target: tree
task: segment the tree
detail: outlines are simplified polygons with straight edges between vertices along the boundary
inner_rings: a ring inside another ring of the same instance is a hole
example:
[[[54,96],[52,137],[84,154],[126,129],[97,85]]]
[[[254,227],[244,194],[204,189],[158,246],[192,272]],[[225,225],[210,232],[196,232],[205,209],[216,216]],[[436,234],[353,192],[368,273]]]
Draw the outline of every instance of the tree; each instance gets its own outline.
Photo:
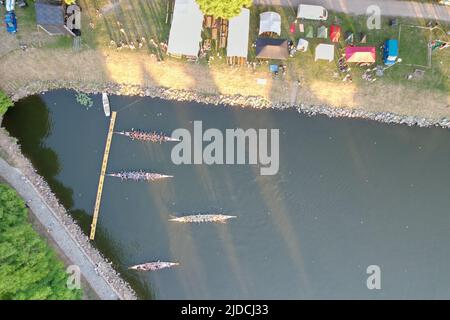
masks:
[[[233,17],[239,15],[240,11],[242,7],[250,7],[252,3],[252,0],[196,0],[200,7],[200,8],[205,15],[211,15],[217,18],[223,18],[228,19]]]
[[[13,106],[13,102],[12,101],[4,92],[0,91],[0,116],[1,116],[6,112],[9,107]]]
[[[54,252],[48,245],[34,230],[28,220],[28,211],[23,200],[19,198],[16,192],[6,185],[0,184],[0,300],[41,300],[46,299],[57,300],[80,299],[82,295],[81,289],[71,290],[66,286],[68,275],[65,271],[64,265],[56,256]]]

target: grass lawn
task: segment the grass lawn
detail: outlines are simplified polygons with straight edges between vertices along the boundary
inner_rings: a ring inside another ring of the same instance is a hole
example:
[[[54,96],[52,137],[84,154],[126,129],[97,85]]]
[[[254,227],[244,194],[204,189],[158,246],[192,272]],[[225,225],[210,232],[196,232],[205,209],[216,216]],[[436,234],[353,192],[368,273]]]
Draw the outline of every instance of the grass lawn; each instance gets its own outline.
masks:
[[[314,48],[319,43],[332,43],[327,39],[307,39],[310,43],[308,51],[304,53],[298,52],[295,57],[289,58],[287,62],[288,70],[287,80],[301,79],[307,81],[323,80],[332,82],[341,81],[343,75],[338,73],[337,60],[346,46],[342,35],[347,31],[353,32],[356,41],[360,32],[367,34],[367,44],[354,44],[377,47],[377,64],[382,64],[380,47],[386,39],[399,39],[400,24],[402,29],[399,52],[402,62],[387,70],[383,78],[377,79],[387,84],[391,82],[400,83],[420,88],[432,88],[445,91],[449,90],[449,80],[450,72],[446,66],[446,62],[450,61],[450,49],[434,54],[432,68],[424,68],[419,66],[428,66],[428,43],[431,31],[427,29],[411,27],[410,25],[424,26],[426,22],[417,19],[399,18],[399,24],[394,27],[389,26],[389,19],[383,17],[381,30],[368,30],[365,16],[351,16],[339,13],[329,12],[329,19],[324,24],[329,28],[331,24],[335,23],[341,26],[342,32],[341,42],[336,45],[336,58],[334,62],[314,61]],[[170,26],[170,22],[166,23],[168,1],[164,0],[145,1],[141,0],[122,1],[112,6],[105,0],[79,0],[83,10],[82,14],[83,22],[82,38],[85,46],[93,49],[98,48],[107,49],[111,40],[129,42],[133,41],[137,48],[137,40],[146,39],[144,49],[151,54],[156,54],[162,58],[166,59],[160,49],[151,43],[152,38],[157,44],[168,41]],[[295,34],[289,31],[290,23],[296,19],[296,7],[252,6],[251,11],[248,61],[254,61],[255,55],[255,49],[253,45],[258,37],[259,21],[259,14],[268,10],[280,13],[282,19],[281,38],[293,40],[295,44],[300,37],[305,37],[305,33],[300,33],[297,24]],[[214,56],[210,63],[212,68],[227,68],[224,49],[216,51],[212,50],[207,57]],[[353,83],[367,85],[366,81],[362,80],[361,76],[365,69],[352,64]],[[426,71],[423,79],[411,80],[406,80],[406,76],[418,68],[422,68]],[[71,46],[71,41],[60,39],[47,46],[51,48]],[[304,20],[305,29],[313,25],[315,35],[321,22]],[[268,70],[268,66],[264,64],[258,66],[257,70]],[[98,16],[96,8],[103,8],[103,14]],[[442,39],[448,37],[442,32],[437,37]],[[199,63],[206,65],[207,59],[200,59]],[[204,31],[203,38],[208,37],[208,31]],[[89,25],[92,21],[94,25],[93,30]],[[132,55],[131,49],[122,49],[127,51]]]
[[[341,26],[342,34],[340,42],[336,46],[336,58],[334,62],[330,63],[323,61],[314,62],[314,48],[319,43],[331,43],[329,39],[307,39],[310,43],[308,51],[304,53],[297,53],[295,57],[288,60],[288,66],[293,66],[298,75],[306,81],[316,79],[335,81],[340,81],[340,77],[335,80],[335,76],[338,71],[337,66],[337,59],[346,46],[342,35],[347,31],[352,31],[357,39],[358,33],[362,32],[367,35],[367,44],[353,43],[362,46],[375,46],[377,50],[377,64],[382,64],[382,53],[380,47],[386,39],[399,39],[400,24],[402,29],[399,55],[404,61],[385,71],[385,77],[378,79],[388,84],[392,82],[401,82],[419,88],[432,88],[447,92],[450,88],[449,81],[450,71],[448,67],[450,63],[450,48],[433,53],[432,68],[421,68],[426,71],[422,80],[406,80],[406,76],[411,73],[420,66],[428,66],[428,43],[431,33],[433,39],[450,39],[443,31],[436,30],[432,32],[429,29],[409,27],[408,25],[425,26],[426,21],[417,19],[399,18],[397,26],[393,27],[389,26],[389,18],[382,18],[382,28],[378,30],[369,30],[366,25],[366,16],[351,16],[340,13],[330,12],[328,21],[324,23],[329,29],[330,25],[335,23]],[[296,44],[299,38],[305,38],[305,33],[300,33],[297,25],[295,34],[290,33],[289,28],[290,24],[295,18],[295,9],[265,6],[252,7],[250,42],[256,41],[260,13],[266,11],[275,11],[280,13],[282,19],[281,38],[292,39]],[[354,83],[365,83],[361,76],[365,68],[361,68],[355,65],[351,65]],[[317,28],[323,23],[314,21],[304,20],[305,31],[308,26],[313,26],[316,34]],[[251,46],[249,57],[255,57],[254,50]]]
[[[92,48],[107,47],[112,39],[118,44],[121,39],[125,42],[129,42],[133,41],[137,47],[137,40],[146,39],[144,47],[149,53],[161,54],[160,50],[153,45],[150,40],[152,39],[157,43],[168,40],[170,25],[166,23],[167,1],[163,0],[147,1],[138,0],[118,2],[115,7],[105,7],[105,13],[100,16],[96,14],[96,8],[103,8],[108,1],[102,0],[80,0],[81,4],[84,9],[83,14],[83,29],[82,38],[85,44]],[[94,30],[89,27],[89,22],[94,22]]]
[[[35,15],[36,15],[34,6],[31,2],[28,7],[24,8],[17,8],[16,11],[15,10],[18,22],[18,28],[20,32],[21,29],[28,30],[32,29],[36,30]],[[18,34],[17,35],[19,39],[24,34],[19,32]]]
[[[402,63],[409,65],[422,66],[428,67],[428,44],[432,34],[432,30],[404,24],[406,25],[401,25],[399,52],[399,56],[403,59]]]
[[[353,32],[356,41],[360,32],[367,34],[367,44],[354,44],[377,47],[377,64],[382,64],[380,47],[386,39],[398,39],[401,24],[400,52],[402,62],[386,70],[384,77],[377,80],[387,85],[391,83],[400,83],[417,88],[435,89],[446,92],[450,90],[449,79],[450,49],[435,51],[432,56],[432,68],[418,67],[428,65],[428,51],[427,47],[431,30],[411,27],[408,25],[424,26],[427,21],[399,17],[397,26],[391,27],[387,18],[382,18],[382,28],[378,30],[368,30],[365,16],[351,16],[339,13],[329,12],[329,19],[324,24],[329,28],[332,23],[340,24],[343,34],[347,31]],[[79,0],[82,10],[82,32],[83,48],[107,50],[111,40],[129,42],[133,41],[137,48],[137,40],[146,39],[143,50],[133,50],[140,53],[144,50],[150,54],[155,54],[165,59],[172,59],[164,56],[160,49],[152,44],[151,39],[157,44],[168,41],[170,21],[166,23],[168,0],[123,0],[112,5],[108,0]],[[288,68],[286,81],[300,79],[306,82],[318,81],[341,82],[343,75],[338,72],[337,59],[343,52],[345,45],[343,35],[335,50],[336,56],[334,62],[314,61],[314,48],[319,43],[330,43],[329,39],[312,38],[307,52],[297,54],[285,62]],[[296,7],[252,6],[251,11],[248,61],[254,61],[255,55],[254,44],[258,35],[260,13],[268,10],[280,13],[282,20],[281,37],[297,42],[299,38],[305,37],[305,33],[300,33],[297,24],[295,34],[289,31],[290,24],[296,18]],[[18,10],[19,25],[21,29],[17,37],[25,37],[27,30],[36,30],[34,9],[31,4],[27,9]],[[219,70],[227,68],[224,49],[210,52],[209,56],[215,56],[210,62],[210,67]],[[60,48],[69,48],[73,45],[70,37],[53,37],[52,41],[47,41],[46,47],[51,49]],[[359,85],[368,85],[368,83],[360,78],[365,69],[351,64],[353,83]],[[450,40],[445,33],[449,26],[440,26],[446,31],[434,30],[431,38],[435,39]],[[406,76],[419,68],[426,71],[422,79],[406,80]],[[320,22],[304,20],[305,29],[312,25],[316,34]],[[263,63],[257,67],[258,71],[268,72],[268,65]],[[134,54],[130,49],[122,49],[124,53]],[[200,59],[199,64],[207,65],[206,59]],[[103,13],[100,17],[95,10],[101,8]],[[204,38],[208,37],[207,31],[202,33]],[[90,28],[90,23],[94,23],[94,28]]]

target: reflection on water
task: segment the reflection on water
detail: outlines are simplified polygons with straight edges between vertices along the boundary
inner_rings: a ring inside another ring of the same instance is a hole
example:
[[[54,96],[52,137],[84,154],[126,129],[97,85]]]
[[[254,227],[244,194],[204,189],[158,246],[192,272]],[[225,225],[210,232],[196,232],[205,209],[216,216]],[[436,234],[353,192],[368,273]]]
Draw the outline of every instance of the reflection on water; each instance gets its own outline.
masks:
[[[208,106],[192,103],[178,103],[149,98],[111,97],[111,108],[118,111],[116,130],[140,129],[160,131],[169,134],[176,128],[193,129],[193,121],[202,120],[204,129],[216,128],[224,132],[228,128],[280,129],[280,172],[274,176],[259,176],[259,166],[237,165],[173,165],[170,158],[172,144],[152,144],[133,141],[118,135],[113,137],[108,172],[140,169],[174,175],[172,179],[155,183],[124,182],[106,176],[97,235],[95,243],[112,261],[143,298],[429,298],[448,298],[450,283],[450,241],[449,186],[450,132],[436,128],[426,129],[391,126],[359,120],[341,120],[302,116],[293,111],[260,111]],[[56,91],[24,99],[8,112],[3,123],[10,133],[18,138],[24,151],[87,233],[90,223],[109,121],[103,114],[100,96],[94,96],[94,107],[88,110],[77,104],[72,91]],[[195,225],[168,222],[171,215],[179,216],[199,212],[218,212],[238,216],[224,225],[199,224]],[[150,273],[138,273],[128,270],[128,266],[158,259],[181,262],[179,267]],[[373,264],[381,266],[382,291],[368,290],[366,268]]]

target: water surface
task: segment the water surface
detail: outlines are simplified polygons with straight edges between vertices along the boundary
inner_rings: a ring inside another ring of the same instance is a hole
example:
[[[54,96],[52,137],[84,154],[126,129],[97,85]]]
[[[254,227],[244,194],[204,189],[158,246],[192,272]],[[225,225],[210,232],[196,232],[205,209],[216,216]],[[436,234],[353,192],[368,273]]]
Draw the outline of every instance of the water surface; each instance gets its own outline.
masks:
[[[95,245],[99,247],[143,298],[169,299],[228,298],[277,299],[331,298],[450,298],[450,290],[450,131],[438,128],[412,128],[360,120],[330,119],[321,116],[307,117],[294,111],[258,110],[165,101],[159,99],[113,96],[111,100],[112,109],[118,111],[116,130],[141,129],[161,131],[169,134],[176,128],[192,129],[194,120],[203,120],[203,127],[220,129],[249,128],[280,129],[280,170],[276,176],[259,176],[259,166],[241,165],[173,165],[170,155],[173,144],[152,144],[133,141],[114,134],[108,168],[109,172],[125,169],[141,169],[173,175],[174,179],[156,183],[123,182],[106,176]],[[100,96],[94,96],[94,107],[87,109],[77,104],[74,92],[59,90],[42,95],[30,97],[19,102],[6,114],[3,124],[12,135],[18,138],[23,150],[88,234],[109,121],[103,114]],[[186,225],[167,222],[171,215],[217,212],[239,216],[225,225]],[[157,260],[180,261],[180,267],[149,273],[137,273],[126,269],[129,265]],[[370,265],[380,265],[382,290],[368,290],[366,268]]]

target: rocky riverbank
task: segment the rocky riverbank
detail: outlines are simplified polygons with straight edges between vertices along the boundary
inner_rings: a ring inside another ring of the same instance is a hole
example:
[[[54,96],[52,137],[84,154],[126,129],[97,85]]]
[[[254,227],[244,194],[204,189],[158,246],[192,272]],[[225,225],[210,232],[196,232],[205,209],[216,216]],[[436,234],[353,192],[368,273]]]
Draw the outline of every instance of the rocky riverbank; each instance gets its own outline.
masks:
[[[18,169],[31,183],[38,192],[40,197],[57,217],[56,217],[63,225],[77,245],[89,260],[95,267],[96,274],[104,279],[116,296],[123,300],[136,300],[137,297],[133,289],[121,277],[114,269],[111,262],[101,255],[99,251],[93,247],[87,236],[83,232],[76,222],[71,217],[60,203],[45,180],[36,172],[31,163],[22,153],[19,146],[14,138],[10,137],[6,129],[0,128],[0,151],[1,157],[14,167]],[[64,252],[66,256],[70,259],[71,255],[70,252]],[[90,284],[95,292],[95,285]]]
[[[49,81],[39,81],[30,83],[26,86],[19,89],[12,96],[13,101],[17,101],[30,95],[42,93],[50,90],[61,89],[71,89],[92,94],[97,94],[103,92],[116,95],[135,96],[149,97],[177,101],[193,101],[206,104],[215,105],[224,105],[255,108],[257,109],[266,108],[283,109],[294,108],[300,113],[312,116],[315,115],[323,115],[334,118],[342,118],[340,117],[365,119],[394,124],[404,124],[410,126],[428,127],[435,126],[446,128],[450,128],[450,119],[446,118],[435,119],[408,115],[402,115],[389,112],[372,112],[356,108],[340,108],[324,105],[308,105],[304,104],[296,105],[291,105],[287,103],[278,103],[274,104],[262,97],[254,96],[232,95],[210,95],[192,91],[184,90],[171,89],[159,87],[143,87],[136,85],[123,85],[115,83],[87,83],[75,81],[63,81],[59,82]]]

